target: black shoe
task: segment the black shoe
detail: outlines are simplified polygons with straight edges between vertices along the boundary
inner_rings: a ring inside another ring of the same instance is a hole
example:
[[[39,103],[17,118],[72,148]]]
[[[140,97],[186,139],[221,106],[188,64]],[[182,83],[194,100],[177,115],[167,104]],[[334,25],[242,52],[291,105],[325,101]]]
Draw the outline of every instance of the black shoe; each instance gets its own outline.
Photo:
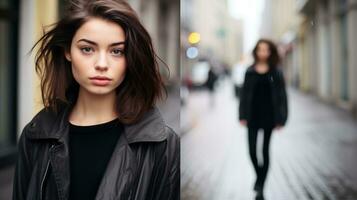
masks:
[[[260,192],[257,192],[255,199],[256,200],[264,200],[265,199],[262,191],[258,191]]]

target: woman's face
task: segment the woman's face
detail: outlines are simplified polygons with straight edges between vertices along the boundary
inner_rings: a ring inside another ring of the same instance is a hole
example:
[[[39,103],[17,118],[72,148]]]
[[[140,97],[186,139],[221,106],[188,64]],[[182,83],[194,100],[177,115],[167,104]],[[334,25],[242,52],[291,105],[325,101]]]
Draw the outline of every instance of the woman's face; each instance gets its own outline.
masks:
[[[124,55],[124,48],[125,34],[123,29],[116,23],[97,18],[92,18],[86,22],[78,29],[73,38],[71,43],[70,52],[66,52],[66,58],[72,63],[72,72],[75,79],[79,84],[81,90],[83,89],[92,94],[102,95],[114,92],[124,79],[126,70],[126,59]]]
[[[257,56],[259,61],[267,61],[270,55],[270,51],[269,46],[267,43],[263,42],[262,42],[258,44],[257,52]]]

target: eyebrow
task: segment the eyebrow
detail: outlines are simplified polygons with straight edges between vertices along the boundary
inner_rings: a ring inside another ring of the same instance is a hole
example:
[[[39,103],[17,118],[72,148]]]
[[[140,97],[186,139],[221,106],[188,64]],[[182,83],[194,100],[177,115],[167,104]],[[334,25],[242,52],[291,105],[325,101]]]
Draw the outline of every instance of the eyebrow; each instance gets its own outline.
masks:
[[[81,41],[89,43],[93,45],[97,46],[99,45],[95,42],[87,39],[81,39],[77,41],[77,43],[81,42]],[[110,46],[114,46],[118,45],[125,44],[125,41],[119,41],[121,42],[116,42],[109,45]]]

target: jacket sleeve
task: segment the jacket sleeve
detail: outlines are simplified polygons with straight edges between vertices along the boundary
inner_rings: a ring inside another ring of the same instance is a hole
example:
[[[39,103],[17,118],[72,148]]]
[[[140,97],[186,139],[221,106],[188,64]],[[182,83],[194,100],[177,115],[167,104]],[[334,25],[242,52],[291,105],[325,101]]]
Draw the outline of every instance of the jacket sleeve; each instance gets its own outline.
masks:
[[[244,80],[243,85],[240,96],[239,111],[239,120],[247,120],[247,102],[248,78],[248,71],[247,73],[246,71]]]
[[[27,144],[26,137],[25,137],[28,125],[23,129],[23,130],[20,137],[18,145],[18,156],[16,165],[15,170],[13,188],[13,192],[12,199],[15,200],[24,200],[26,199],[29,181],[30,179],[31,165],[28,153],[28,149]]]
[[[176,134],[171,128],[167,127],[169,136],[168,137],[163,158],[160,163],[161,163],[159,169],[164,176],[160,176],[160,180],[158,180],[157,187],[155,187],[156,200],[180,200],[180,139]]]
[[[280,71],[279,71],[280,87],[280,93],[279,91],[280,99],[281,103],[279,107],[280,116],[280,120],[279,121],[280,125],[285,125],[286,121],[287,121],[288,113],[288,102],[287,97],[285,80],[282,72]]]

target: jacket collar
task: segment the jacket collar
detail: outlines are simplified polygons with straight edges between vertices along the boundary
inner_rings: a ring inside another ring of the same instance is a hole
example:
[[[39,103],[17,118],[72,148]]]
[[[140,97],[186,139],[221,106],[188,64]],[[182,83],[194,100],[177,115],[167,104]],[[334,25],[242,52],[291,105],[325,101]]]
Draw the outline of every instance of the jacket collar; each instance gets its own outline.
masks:
[[[48,109],[45,108],[40,111],[27,126],[30,130],[28,131],[26,136],[30,139],[51,139],[63,141],[69,126],[68,118],[71,108],[70,106],[66,106],[64,109],[56,114]],[[124,125],[124,133],[127,139],[128,143],[145,142],[159,142],[165,140],[167,136],[165,133],[166,126],[164,121],[158,108],[156,106],[145,113],[143,117],[139,121],[134,124],[128,125]]]

